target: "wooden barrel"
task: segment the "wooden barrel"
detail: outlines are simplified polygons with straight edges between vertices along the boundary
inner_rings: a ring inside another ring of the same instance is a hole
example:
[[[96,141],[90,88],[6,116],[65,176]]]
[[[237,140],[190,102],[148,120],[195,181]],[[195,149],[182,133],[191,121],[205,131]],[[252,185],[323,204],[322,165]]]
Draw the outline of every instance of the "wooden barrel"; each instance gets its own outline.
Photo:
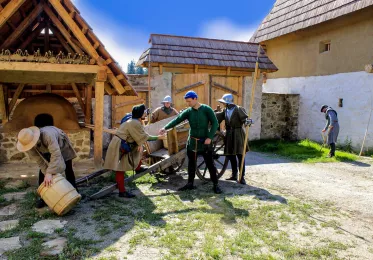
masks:
[[[81,196],[71,184],[60,174],[57,174],[53,176],[52,184],[49,188],[45,187],[44,182],[40,185],[37,191],[40,196],[45,202],[48,206],[51,209],[57,214],[61,216],[65,214],[71,210],[80,200]]]

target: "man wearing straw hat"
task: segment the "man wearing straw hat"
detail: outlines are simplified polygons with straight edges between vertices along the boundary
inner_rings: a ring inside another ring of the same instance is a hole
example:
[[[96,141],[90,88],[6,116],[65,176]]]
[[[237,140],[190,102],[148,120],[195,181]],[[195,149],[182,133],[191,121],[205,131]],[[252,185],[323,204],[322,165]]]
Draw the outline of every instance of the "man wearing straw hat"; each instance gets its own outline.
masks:
[[[162,120],[176,115],[179,114],[177,110],[171,106],[172,101],[171,96],[166,96],[161,103],[164,106],[156,108],[152,114],[151,113],[151,118],[150,123],[154,123]]]
[[[131,198],[136,196],[125,189],[125,172],[128,171],[135,170],[141,159],[143,150],[142,147],[146,141],[153,141],[158,140],[159,136],[151,136],[145,132],[142,122],[147,115],[146,109],[144,104],[132,107],[132,118],[122,123],[110,143],[107,152],[105,160],[104,169],[109,169],[115,171],[116,180],[119,192],[119,197]]]
[[[198,95],[193,91],[189,91],[185,94],[184,98],[189,107],[178,115],[175,119],[168,123],[165,127],[160,130],[160,134],[164,134],[168,128],[170,129],[176,126],[185,120],[188,120],[190,125],[190,130],[187,145],[188,167],[188,180],[187,184],[178,190],[183,191],[195,189],[194,183],[195,175],[197,168],[197,156],[202,155],[210,174],[213,185],[213,191],[217,194],[223,193],[218,184],[217,171],[213,161],[213,153],[212,140],[218,128],[218,122],[216,117],[212,108],[204,104],[200,104],[198,101]]]
[[[245,133],[242,127],[244,125],[249,126],[252,124],[252,120],[248,118],[248,116],[244,108],[234,104],[234,98],[232,94],[224,94],[222,98],[217,101],[226,105],[222,112],[217,112],[216,114],[219,124],[224,120],[226,129],[225,142],[224,154],[226,154],[230,162],[232,170],[232,176],[226,180],[237,181],[238,173],[240,165],[241,167],[242,160],[244,160],[243,150],[245,137]],[[244,178],[245,174],[245,168],[243,168],[242,177],[240,181],[241,184],[247,184]],[[246,147],[246,151],[248,151],[248,144]],[[238,164],[236,163],[238,158]]]
[[[46,187],[50,187],[52,184],[53,175],[65,172],[66,178],[76,189],[74,172],[72,166],[72,160],[76,158],[76,154],[66,134],[59,128],[52,126],[47,126],[39,128],[36,126],[32,126],[21,130],[18,135],[17,149],[21,152],[27,152],[31,158],[35,160],[40,168],[39,177],[39,185],[44,182]],[[39,208],[46,206],[45,202],[40,198],[37,202],[36,207]]]
[[[339,132],[339,125],[337,112],[332,108],[327,105],[323,105],[320,112],[325,113],[325,118],[327,122],[322,132],[323,133],[327,132],[327,142],[330,146],[330,151],[327,157],[330,158],[335,156],[336,144]]]

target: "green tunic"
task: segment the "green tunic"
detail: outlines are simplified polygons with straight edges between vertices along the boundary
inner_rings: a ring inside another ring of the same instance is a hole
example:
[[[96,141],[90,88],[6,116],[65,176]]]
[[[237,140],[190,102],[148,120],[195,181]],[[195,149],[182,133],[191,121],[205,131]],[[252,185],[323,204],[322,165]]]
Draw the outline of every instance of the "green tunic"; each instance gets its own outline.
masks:
[[[187,144],[187,149],[191,151],[195,151],[195,139],[189,137],[194,137],[200,139],[204,139],[208,138],[213,139],[214,136],[218,128],[218,122],[214,112],[211,107],[204,104],[200,104],[202,105],[197,109],[189,108],[180,113],[175,119],[168,123],[165,127],[166,130],[174,127],[184,121],[188,119],[190,125],[189,136]],[[197,151],[204,151],[204,146],[202,142],[198,142]]]

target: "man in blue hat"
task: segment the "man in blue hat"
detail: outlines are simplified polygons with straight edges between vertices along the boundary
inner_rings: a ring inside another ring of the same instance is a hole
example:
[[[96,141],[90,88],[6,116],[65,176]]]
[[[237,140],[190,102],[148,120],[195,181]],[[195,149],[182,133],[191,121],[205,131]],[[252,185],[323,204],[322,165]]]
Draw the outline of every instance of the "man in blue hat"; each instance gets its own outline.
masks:
[[[186,185],[179,189],[180,191],[191,190],[195,188],[194,184],[197,156],[202,155],[210,174],[213,185],[213,191],[218,194],[223,192],[218,185],[217,170],[213,162],[212,140],[218,128],[218,121],[212,108],[204,104],[199,103],[197,94],[193,91],[189,91],[185,94],[184,98],[189,107],[189,108],[180,113],[177,117],[160,130],[160,134],[164,134],[166,130],[174,127],[184,121],[188,119],[190,126],[189,136],[187,144],[187,155],[189,160],[188,165],[188,182]]]

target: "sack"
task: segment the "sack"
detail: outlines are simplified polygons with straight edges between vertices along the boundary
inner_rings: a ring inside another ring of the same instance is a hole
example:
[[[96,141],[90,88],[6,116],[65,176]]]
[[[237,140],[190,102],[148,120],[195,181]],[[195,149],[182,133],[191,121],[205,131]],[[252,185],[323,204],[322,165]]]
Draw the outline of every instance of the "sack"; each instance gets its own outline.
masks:
[[[120,151],[122,154],[126,154],[130,152],[131,152],[131,148],[129,144],[126,141],[122,139],[118,136],[117,137],[121,139],[121,142]],[[127,114],[122,118],[121,123],[122,124],[131,119],[132,119],[132,114],[130,113]]]

